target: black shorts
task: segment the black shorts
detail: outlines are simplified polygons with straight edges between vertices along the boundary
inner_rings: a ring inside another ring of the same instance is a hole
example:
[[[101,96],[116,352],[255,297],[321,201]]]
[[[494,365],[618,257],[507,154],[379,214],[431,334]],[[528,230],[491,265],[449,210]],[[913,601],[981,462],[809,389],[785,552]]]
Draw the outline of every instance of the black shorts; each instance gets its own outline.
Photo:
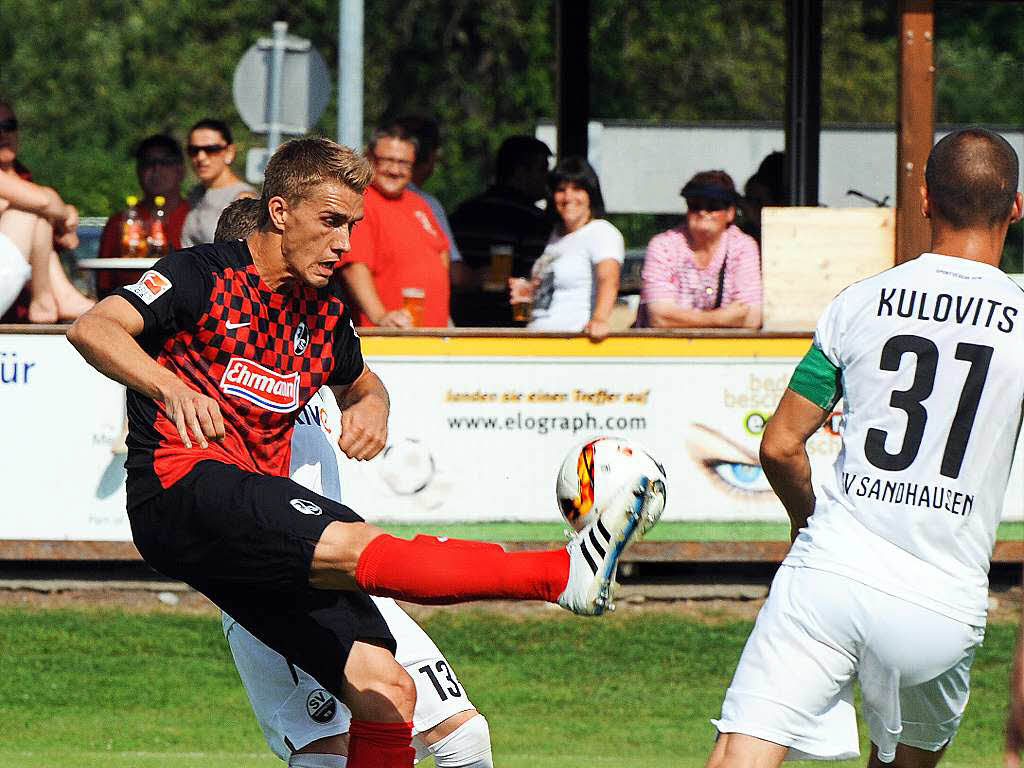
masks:
[[[353,642],[360,639],[395,650],[395,641],[374,603],[364,592],[315,589],[308,584],[313,551],[325,528],[333,521],[358,522],[363,519],[346,506],[319,495],[287,478],[260,475],[215,461],[204,461],[164,492],[128,511],[135,544],[147,563],[165,575],[186,582],[215,603],[259,639],[320,681],[323,686],[340,697],[342,671]]]

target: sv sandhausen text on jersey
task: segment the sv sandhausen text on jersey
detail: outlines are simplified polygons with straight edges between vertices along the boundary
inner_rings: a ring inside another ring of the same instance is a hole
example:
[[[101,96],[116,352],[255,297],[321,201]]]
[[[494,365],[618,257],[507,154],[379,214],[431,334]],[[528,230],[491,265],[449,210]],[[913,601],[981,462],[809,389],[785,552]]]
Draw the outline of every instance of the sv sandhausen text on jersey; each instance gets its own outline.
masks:
[[[975,500],[974,495],[937,485],[900,481],[885,480],[865,474],[843,471],[843,488],[847,496],[874,499],[884,502],[937,509],[944,509],[949,513],[966,517],[970,515],[973,509]]]

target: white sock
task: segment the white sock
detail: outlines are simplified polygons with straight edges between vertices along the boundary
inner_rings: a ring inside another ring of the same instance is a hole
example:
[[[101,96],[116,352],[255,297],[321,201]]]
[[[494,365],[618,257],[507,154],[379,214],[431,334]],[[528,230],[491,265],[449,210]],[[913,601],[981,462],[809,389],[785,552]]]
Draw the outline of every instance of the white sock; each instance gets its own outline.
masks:
[[[446,737],[428,747],[429,751],[433,754],[437,768],[494,768],[488,724],[483,714],[477,714]]]

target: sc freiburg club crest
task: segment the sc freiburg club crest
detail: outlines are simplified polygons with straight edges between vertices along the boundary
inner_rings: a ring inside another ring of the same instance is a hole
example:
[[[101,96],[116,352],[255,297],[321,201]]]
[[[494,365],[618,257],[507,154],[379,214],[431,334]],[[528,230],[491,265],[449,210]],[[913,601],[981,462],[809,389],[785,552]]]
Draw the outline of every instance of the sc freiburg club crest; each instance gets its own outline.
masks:
[[[313,515],[318,516],[322,514],[322,508],[318,505],[309,500],[297,498],[292,498],[289,503],[296,511],[306,515]]]
[[[295,355],[302,355],[308,345],[310,337],[308,327],[304,321],[300,321],[293,336],[293,350]]]

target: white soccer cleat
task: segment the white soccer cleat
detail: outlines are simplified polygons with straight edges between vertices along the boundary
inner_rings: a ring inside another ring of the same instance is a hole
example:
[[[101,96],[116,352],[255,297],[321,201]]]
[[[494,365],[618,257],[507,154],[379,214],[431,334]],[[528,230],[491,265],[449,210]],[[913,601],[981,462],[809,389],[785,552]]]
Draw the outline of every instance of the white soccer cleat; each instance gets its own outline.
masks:
[[[661,479],[653,480],[641,474],[632,482],[626,484],[597,516],[594,521],[566,544],[570,559],[568,584],[556,602],[561,606],[579,615],[600,615],[615,608],[612,602],[613,581],[620,556],[630,542],[640,539],[660,518],[665,504],[665,485]]]

